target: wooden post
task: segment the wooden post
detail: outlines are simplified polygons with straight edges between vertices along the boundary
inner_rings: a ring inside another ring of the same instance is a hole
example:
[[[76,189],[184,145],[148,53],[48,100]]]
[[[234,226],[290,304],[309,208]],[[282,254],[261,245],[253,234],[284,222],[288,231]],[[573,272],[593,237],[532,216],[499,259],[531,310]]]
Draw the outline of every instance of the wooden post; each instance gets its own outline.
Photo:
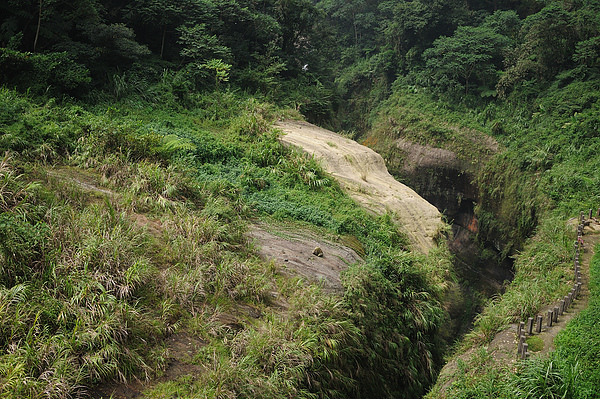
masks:
[[[534,319],[531,317],[528,318],[527,327],[527,333],[532,336],[533,330]]]
[[[559,315],[563,315],[563,314],[565,310],[565,302],[564,300],[560,300],[559,307]]]
[[[558,307],[554,307],[553,314],[553,322],[556,323],[558,322],[558,317],[559,309]]]
[[[589,209],[589,215],[588,219],[591,219],[592,217],[592,209]]]
[[[525,335],[521,335],[519,339],[518,350],[517,352],[522,354],[523,346],[525,343],[525,339],[526,341]]]
[[[596,217],[600,217],[600,208],[598,208],[597,212]]]
[[[521,359],[524,360],[527,358],[528,350],[528,345],[527,343],[523,343],[522,351],[521,355]]]
[[[539,315],[537,317],[536,331],[537,333],[541,333],[541,331],[543,320],[543,316]]]
[[[548,327],[552,327],[553,315],[553,314],[552,310],[548,310],[547,313],[547,325]]]
[[[584,211],[581,211],[580,214],[580,222],[582,222],[586,219],[583,218],[585,218]]]
[[[573,301],[573,298],[574,290],[570,290],[572,291],[568,294],[568,299],[569,307],[570,307]]]
[[[523,322],[519,322],[518,328],[517,331],[517,338],[518,338],[523,334],[525,327],[525,323]]]

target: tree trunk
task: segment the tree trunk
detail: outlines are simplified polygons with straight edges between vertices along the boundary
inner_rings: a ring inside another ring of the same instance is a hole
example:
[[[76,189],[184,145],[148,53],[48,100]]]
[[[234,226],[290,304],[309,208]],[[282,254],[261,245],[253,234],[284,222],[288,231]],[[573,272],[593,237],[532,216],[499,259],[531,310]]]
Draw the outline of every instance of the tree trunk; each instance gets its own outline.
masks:
[[[37,42],[38,40],[41,23],[42,9],[42,0],[40,0],[39,3],[39,9],[38,22],[37,26],[36,33],[33,46],[33,52],[36,52]]]
[[[162,41],[161,41],[160,58],[162,59],[163,57],[164,47],[166,32],[166,25],[163,30]]]
[[[355,44],[358,45],[358,37],[357,26],[356,17],[356,13],[353,13],[353,22],[354,32],[355,40]]]

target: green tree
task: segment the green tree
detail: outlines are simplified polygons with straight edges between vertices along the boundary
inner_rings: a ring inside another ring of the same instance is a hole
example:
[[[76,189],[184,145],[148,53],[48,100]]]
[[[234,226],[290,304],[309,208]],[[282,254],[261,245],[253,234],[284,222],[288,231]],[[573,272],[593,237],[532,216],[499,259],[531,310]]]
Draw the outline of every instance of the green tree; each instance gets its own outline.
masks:
[[[181,35],[179,43],[183,45],[180,55],[196,63],[202,63],[209,59],[218,58],[229,58],[231,53],[230,49],[220,44],[219,38],[214,34],[210,34],[206,28],[206,24],[198,24],[191,27],[182,26],[178,29]]]
[[[148,44],[152,49],[158,53],[160,58],[165,57],[165,48],[178,47],[173,34],[178,32],[178,28],[184,24],[207,23],[214,22],[215,6],[208,1],[184,0],[136,0],[123,8],[122,13],[125,22],[130,26],[143,32],[146,36],[144,43]],[[177,56],[177,51],[170,51],[169,57]]]
[[[390,49],[397,53],[405,68],[412,68],[421,63],[420,55],[426,48],[430,47],[434,40],[443,35],[451,35],[457,26],[467,24],[469,20],[469,14],[462,3],[452,0],[415,0],[398,2],[392,1],[382,2],[379,7],[384,16],[380,19],[381,37],[385,48]]]
[[[215,87],[216,91],[219,91],[219,87],[221,83],[229,81],[229,72],[232,66],[224,62],[220,59],[212,59],[201,65],[205,68],[209,70],[214,74],[215,82]]]
[[[343,40],[346,45],[362,46],[366,45],[369,41],[372,42],[377,24],[377,20],[376,16],[377,10],[377,2],[369,2],[362,0],[353,0],[349,1],[343,0],[324,0],[319,3],[319,7],[327,13],[331,19],[338,21],[343,35]]]
[[[517,47],[507,55],[507,69],[498,83],[497,88],[499,95],[504,96],[515,88],[526,82],[529,87],[546,83],[560,71],[572,66],[572,58],[576,44],[578,40],[577,28],[574,22],[573,14],[566,10],[562,3],[551,3],[539,12],[526,18],[520,33]]]
[[[274,5],[275,9],[274,16],[280,28],[280,32],[281,48],[282,52],[281,57],[286,63],[286,69],[297,73],[301,68],[305,57],[307,53],[314,50],[315,43],[311,43],[311,31],[317,19],[318,14],[317,10],[310,0],[276,0]]]
[[[434,42],[432,47],[423,52],[423,57],[426,61],[426,66],[423,75],[426,85],[434,87],[440,91],[461,91],[468,94],[473,85],[483,87],[494,87],[502,59],[502,51],[509,43],[509,39],[486,26],[478,27],[462,26],[457,29],[452,37],[441,37]]]

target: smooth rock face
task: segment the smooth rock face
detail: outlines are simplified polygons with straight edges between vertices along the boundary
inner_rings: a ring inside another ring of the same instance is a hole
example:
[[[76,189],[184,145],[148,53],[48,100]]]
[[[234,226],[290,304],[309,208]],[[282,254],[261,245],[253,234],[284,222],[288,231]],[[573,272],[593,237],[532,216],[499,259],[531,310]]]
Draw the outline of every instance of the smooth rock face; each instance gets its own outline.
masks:
[[[432,205],[407,186],[394,179],[389,173],[381,156],[371,149],[341,135],[303,121],[281,121],[274,125],[285,133],[280,140],[286,144],[298,147],[322,161],[323,167],[337,179],[350,196],[372,211],[378,213],[393,212],[411,241],[413,248],[427,254],[431,248],[435,246],[435,237],[444,226],[440,212]]]
[[[343,287],[339,274],[350,265],[361,262],[360,256],[352,249],[339,242],[335,242],[308,230],[296,229],[292,231],[270,225],[255,224],[251,227],[248,235],[251,240],[258,244],[258,252],[263,258],[275,261],[282,267],[281,271],[293,270],[299,275],[311,281],[320,283],[325,292],[343,294]]]

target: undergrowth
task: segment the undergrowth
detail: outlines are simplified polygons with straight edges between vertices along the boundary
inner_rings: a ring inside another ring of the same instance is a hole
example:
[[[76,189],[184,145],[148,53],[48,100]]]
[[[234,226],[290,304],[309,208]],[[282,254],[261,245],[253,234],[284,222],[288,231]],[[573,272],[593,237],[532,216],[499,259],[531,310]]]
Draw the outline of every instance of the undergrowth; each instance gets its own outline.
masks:
[[[453,271],[442,248],[429,258],[409,252],[408,241],[390,215],[371,216],[348,198],[313,158],[283,147],[269,123],[286,112],[243,96],[219,92],[218,105],[207,113],[200,107],[214,100],[212,95],[190,99],[198,108],[159,108],[126,99],[119,104],[87,106],[30,98],[2,88],[0,102],[2,110],[0,149],[6,154],[0,166],[0,319],[0,391],[3,397],[87,397],[95,386],[138,378],[145,382],[165,373],[170,361],[166,338],[186,333],[203,343],[193,358],[179,359],[195,370],[194,378],[182,375],[160,384],[152,383],[143,394],[147,397],[178,395],[182,397],[333,397],[380,396],[409,397],[422,393],[435,377],[444,344],[437,333],[445,314],[439,300]],[[346,287],[344,296],[326,296],[318,286],[279,273],[278,266],[258,258],[245,235],[250,220],[258,218],[322,228],[358,250],[367,263],[351,266],[343,280]]]

